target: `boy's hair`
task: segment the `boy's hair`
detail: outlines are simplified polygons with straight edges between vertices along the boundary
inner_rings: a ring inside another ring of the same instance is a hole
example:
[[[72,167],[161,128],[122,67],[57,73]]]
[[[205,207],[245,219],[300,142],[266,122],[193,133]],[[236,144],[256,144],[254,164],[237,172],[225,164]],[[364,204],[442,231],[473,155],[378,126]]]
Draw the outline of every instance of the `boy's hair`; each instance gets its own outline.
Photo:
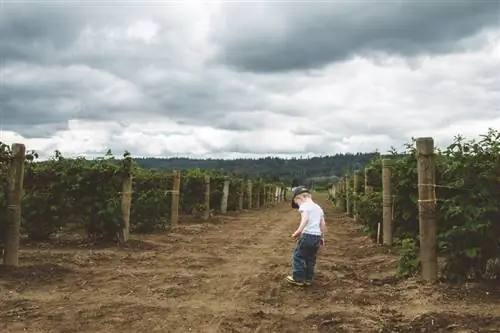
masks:
[[[312,198],[312,197],[311,193],[307,192],[303,192],[305,193],[298,194],[294,199],[303,199],[301,200],[305,199]]]

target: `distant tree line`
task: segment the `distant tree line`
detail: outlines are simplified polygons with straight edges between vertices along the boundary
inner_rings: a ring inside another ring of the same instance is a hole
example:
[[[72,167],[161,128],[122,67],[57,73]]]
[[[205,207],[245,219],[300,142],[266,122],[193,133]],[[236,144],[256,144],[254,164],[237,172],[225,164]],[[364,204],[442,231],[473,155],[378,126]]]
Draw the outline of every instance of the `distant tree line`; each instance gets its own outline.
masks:
[[[348,170],[361,169],[373,158],[379,155],[378,153],[358,153],[354,154],[339,154],[328,156],[305,158],[296,158],[286,159],[275,157],[270,157],[254,159],[248,158],[233,159],[229,160],[225,159],[209,159],[171,158],[133,158],[138,165],[145,168],[162,169],[192,169],[215,170],[238,176],[262,177],[267,179],[285,182],[291,186],[304,185],[319,187],[324,187],[334,182],[343,174]]]

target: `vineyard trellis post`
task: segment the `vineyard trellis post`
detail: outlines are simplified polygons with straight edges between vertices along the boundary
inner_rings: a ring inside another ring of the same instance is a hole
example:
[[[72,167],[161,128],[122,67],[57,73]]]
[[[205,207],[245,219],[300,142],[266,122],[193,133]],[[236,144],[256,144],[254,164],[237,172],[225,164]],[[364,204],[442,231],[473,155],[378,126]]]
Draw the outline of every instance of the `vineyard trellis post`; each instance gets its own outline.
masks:
[[[426,281],[433,282],[437,281],[437,230],[436,207],[435,182],[436,164],[435,166],[434,143],[434,138],[426,137],[416,139],[418,181],[419,225],[420,249],[421,275],[422,279]]]
[[[8,190],[8,222],[7,224],[4,254],[4,265],[9,266],[19,266],[19,252],[20,230],[22,215],[22,204],[24,173],[24,168],[26,156],[26,149],[23,144],[15,143],[11,146],[12,156],[9,167]]]
[[[389,246],[393,246],[393,202],[391,182],[391,174],[393,161],[390,159],[382,159],[382,186],[383,210],[382,214],[383,218],[382,225],[383,229],[383,244]]]
[[[173,186],[171,200],[171,224],[173,228],[177,227],[178,226],[179,218],[179,209],[180,191],[181,173],[178,169],[174,171]]]
[[[267,206],[271,205],[270,195],[271,191],[271,189],[270,185],[265,185],[264,190],[265,196],[264,194],[265,202],[265,206]]]
[[[268,185],[264,185],[262,190],[263,200],[262,198],[263,206],[265,207],[269,205],[269,187]]]
[[[243,181],[241,181],[240,186],[238,201],[238,206],[239,210],[243,210],[244,206],[244,200],[245,186],[245,182]]]
[[[230,182],[229,179],[225,179],[224,181],[223,190],[222,196],[221,205],[220,209],[222,214],[226,214],[227,212],[228,201],[229,191]]]
[[[353,203],[353,212],[355,221],[358,222],[359,220],[359,202],[358,196],[360,183],[361,181],[361,175],[362,177],[361,171],[357,170],[354,172],[353,191],[353,198],[354,196]]]
[[[345,177],[342,177],[339,182],[339,193],[338,208],[343,212],[347,211],[346,210],[346,198],[344,197],[345,195]]]
[[[334,195],[335,203],[336,207],[340,209],[341,205],[340,200],[339,200],[341,196],[341,189],[342,179],[339,179],[339,181],[335,186],[335,191]]]
[[[124,163],[124,176],[122,182],[121,204],[122,218],[122,227],[119,234],[118,238],[120,242],[125,243],[128,241],[130,233],[130,221],[132,198],[132,184],[133,180],[132,177],[132,161],[130,157],[126,157]]]
[[[264,188],[264,205],[267,206],[271,204],[270,197],[270,187],[269,185],[265,185]]]
[[[252,181],[250,180],[248,180],[247,186],[248,204],[248,209],[252,209],[252,198],[253,192],[252,194],[253,186]]]
[[[208,220],[210,216],[210,193],[211,195],[210,188],[211,188],[210,183],[210,177],[209,175],[205,175],[204,179],[205,187],[205,198],[204,202],[205,208],[204,212],[203,217],[204,220]]]
[[[345,177],[346,198],[346,214],[349,216],[351,216],[352,212],[351,207],[352,209],[351,203],[352,205],[351,190],[351,178],[349,174],[346,174]]]
[[[260,208],[261,197],[262,187],[260,184],[257,184],[256,188],[255,186],[256,192],[256,197],[255,208]]]
[[[364,191],[365,195],[369,195],[373,193],[373,190],[372,181],[370,178],[370,170],[369,168],[365,168],[364,171]]]

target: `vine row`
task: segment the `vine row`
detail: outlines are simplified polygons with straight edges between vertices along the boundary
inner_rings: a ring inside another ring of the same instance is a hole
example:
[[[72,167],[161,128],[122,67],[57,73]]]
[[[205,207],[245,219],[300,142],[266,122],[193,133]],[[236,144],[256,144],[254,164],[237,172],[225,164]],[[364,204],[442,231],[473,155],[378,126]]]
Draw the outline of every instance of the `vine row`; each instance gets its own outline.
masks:
[[[331,192],[335,204],[342,210],[355,217],[374,239],[388,245],[392,245],[392,239],[399,250],[401,257],[398,267],[399,276],[412,276],[422,269],[422,248],[419,221],[431,218],[435,220],[436,239],[430,245],[435,246],[438,265],[437,269],[442,278],[454,280],[493,278],[500,278],[500,131],[491,129],[477,140],[468,140],[460,136],[455,137],[454,142],[443,150],[436,149],[433,155],[435,180],[433,184],[419,184],[417,153],[414,139],[402,154],[392,150],[387,156],[374,158],[366,167],[363,180],[363,171],[348,172],[340,182],[332,187]],[[432,185],[431,194],[434,198],[433,217],[418,215],[424,213],[418,208],[425,200],[419,200],[419,185],[426,188]]]

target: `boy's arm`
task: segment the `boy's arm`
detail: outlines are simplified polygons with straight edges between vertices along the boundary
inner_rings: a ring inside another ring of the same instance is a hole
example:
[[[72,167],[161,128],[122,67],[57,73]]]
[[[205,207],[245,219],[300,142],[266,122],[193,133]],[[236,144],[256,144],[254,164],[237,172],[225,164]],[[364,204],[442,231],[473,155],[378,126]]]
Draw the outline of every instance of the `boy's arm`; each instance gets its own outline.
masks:
[[[324,215],[323,215],[320,222],[321,238],[321,245],[324,246],[325,244],[324,235],[325,237],[326,225]]]
[[[307,223],[308,219],[308,215],[306,211],[301,211],[301,221],[299,226],[292,236],[295,237],[299,236],[303,231]]]
[[[324,237],[324,236],[326,229],[326,224],[324,216],[321,219],[320,224],[320,228],[322,237]]]

